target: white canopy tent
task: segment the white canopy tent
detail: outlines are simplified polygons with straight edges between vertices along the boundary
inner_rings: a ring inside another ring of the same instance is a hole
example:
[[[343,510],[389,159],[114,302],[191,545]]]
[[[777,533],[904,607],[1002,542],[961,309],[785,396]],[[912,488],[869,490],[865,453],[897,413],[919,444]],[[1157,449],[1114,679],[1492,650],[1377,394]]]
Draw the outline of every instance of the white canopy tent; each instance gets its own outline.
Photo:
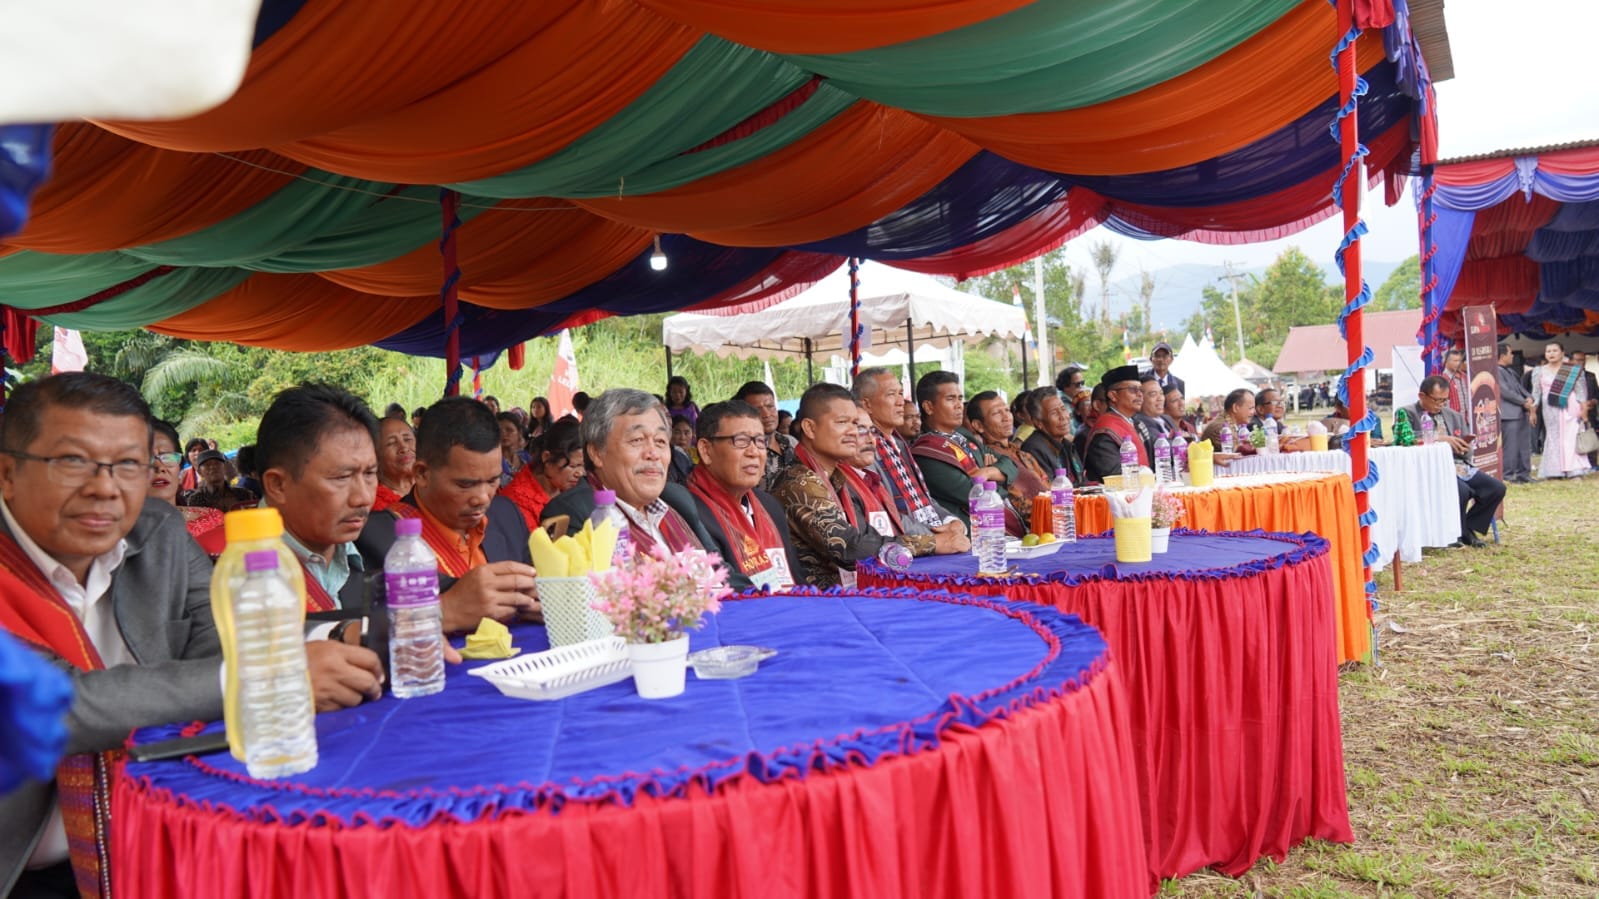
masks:
[[[841,354],[848,358],[849,276],[845,265],[797,296],[763,308],[756,304],[703,313],[679,313],[663,321],[663,340],[668,352],[699,351],[731,356],[769,358],[788,355]],[[947,347],[956,338],[969,342],[992,336],[1021,340],[1026,326],[1023,309],[950,288],[931,277],[867,261],[859,269],[860,316],[868,335],[861,352],[899,348],[914,356],[915,350]]]
[[[1239,388],[1255,390],[1255,386],[1239,375],[1223,362],[1208,339],[1196,344],[1191,335],[1185,335],[1184,341],[1171,366],[1171,371],[1185,382],[1187,398],[1221,396]]]

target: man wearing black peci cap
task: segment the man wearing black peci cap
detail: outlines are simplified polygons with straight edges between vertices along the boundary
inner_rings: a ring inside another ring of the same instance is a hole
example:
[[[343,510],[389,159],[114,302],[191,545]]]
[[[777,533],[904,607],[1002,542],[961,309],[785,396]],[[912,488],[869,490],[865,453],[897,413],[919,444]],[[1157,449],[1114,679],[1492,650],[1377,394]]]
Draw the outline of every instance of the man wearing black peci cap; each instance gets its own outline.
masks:
[[[1133,365],[1124,365],[1105,372],[1100,382],[1107,396],[1108,411],[1097,418],[1089,434],[1085,455],[1085,478],[1091,482],[1102,482],[1106,476],[1119,475],[1121,471],[1120,447],[1124,438],[1130,438],[1138,453],[1139,465],[1149,467],[1151,463],[1148,452],[1151,438],[1146,429],[1133,418],[1143,406],[1143,395],[1138,368]]]

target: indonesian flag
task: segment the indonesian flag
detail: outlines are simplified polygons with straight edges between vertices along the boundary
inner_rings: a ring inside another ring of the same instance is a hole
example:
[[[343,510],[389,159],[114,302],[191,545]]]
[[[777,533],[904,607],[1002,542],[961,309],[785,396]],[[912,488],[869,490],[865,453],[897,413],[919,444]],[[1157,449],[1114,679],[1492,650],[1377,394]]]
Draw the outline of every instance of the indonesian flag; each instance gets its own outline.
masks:
[[[560,336],[556,358],[546,394],[552,419],[557,419],[574,412],[573,397],[578,390],[579,380],[575,354],[569,330],[563,329]]]
[[[52,374],[64,372],[76,372],[83,371],[87,362],[87,357],[80,333],[76,330],[54,327],[51,367]]]

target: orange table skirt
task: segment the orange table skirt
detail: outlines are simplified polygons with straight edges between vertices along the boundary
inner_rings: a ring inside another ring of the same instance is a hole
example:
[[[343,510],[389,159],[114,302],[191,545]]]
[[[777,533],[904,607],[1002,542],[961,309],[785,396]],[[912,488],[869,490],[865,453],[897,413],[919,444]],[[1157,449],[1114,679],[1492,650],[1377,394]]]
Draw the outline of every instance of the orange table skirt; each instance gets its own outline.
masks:
[[[1339,662],[1364,660],[1369,656],[1371,635],[1370,615],[1363,589],[1360,537],[1351,479],[1345,474],[1286,474],[1217,479],[1215,488],[1182,488],[1177,491],[1187,510],[1179,526],[1196,530],[1219,531],[1246,531],[1256,529],[1297,533],[1312,532],[1328,540],[1337,607],[1336,621]],[[1108,503],[1103,496],[1089,495],[1076,498],[1076,519],[1079,535],[1101,534],[1113,529]]]

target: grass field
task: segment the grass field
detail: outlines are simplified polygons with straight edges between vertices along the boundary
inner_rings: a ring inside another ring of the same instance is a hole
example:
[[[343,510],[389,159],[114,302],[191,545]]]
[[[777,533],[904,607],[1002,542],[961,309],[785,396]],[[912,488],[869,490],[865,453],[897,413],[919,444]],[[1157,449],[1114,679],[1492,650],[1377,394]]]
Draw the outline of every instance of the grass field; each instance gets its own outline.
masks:
[[[1340,687],[1348,792],[1356,841],[1350,846],[1312,842],[1295,849],[1281,864],[1265,860],[1238,880],[1204,871],[1165,885],[1161,895],[1183,897],[1492,896],[1599,897],[1599,603],[1599,476],[1573,481],[1510,486],[1499,544],[1483,549],[1429,550],[1423,562],[1403,566],[1404,593],[1393,593],[1391,574],[1379,576],[1379,664],[1344,672]]]

